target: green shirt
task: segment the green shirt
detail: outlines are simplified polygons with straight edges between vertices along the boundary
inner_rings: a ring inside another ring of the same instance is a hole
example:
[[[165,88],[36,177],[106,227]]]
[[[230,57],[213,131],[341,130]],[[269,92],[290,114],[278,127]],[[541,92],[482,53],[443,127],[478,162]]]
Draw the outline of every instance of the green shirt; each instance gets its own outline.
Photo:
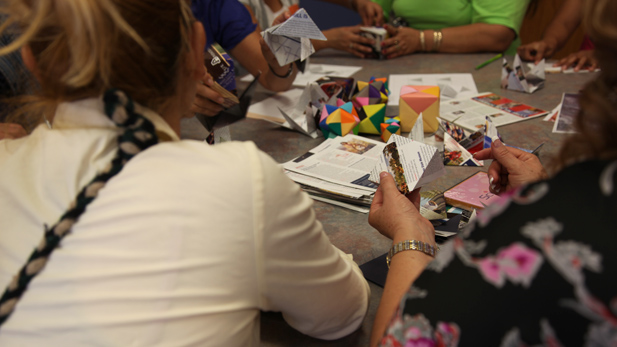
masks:
[[[412,28],[420,30],[437,29],[467,25],[475,23],[482,23],[503,25],[514,30],[516,34],[516,38],[505,53],[510,54],[516,54],[516,48],[520,45],[519,30],[526,11],[529,0],[401,0],[371,0],[382,6],[386,20],[392,12],[394,16],[404,18]]]

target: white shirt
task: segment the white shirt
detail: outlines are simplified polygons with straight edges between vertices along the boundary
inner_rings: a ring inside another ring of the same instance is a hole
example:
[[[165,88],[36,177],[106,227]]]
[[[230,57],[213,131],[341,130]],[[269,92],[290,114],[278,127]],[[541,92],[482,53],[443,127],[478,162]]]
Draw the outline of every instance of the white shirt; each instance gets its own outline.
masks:
[[[281,0],[282,8],[278,12],[273,12],[270,7],[265,4],[263,0],[238,0],[243,4],[249,6],[252,10],[258,23],[262,30],[264,30],[272,26],[272,22],[281,14],[293,5],[299,4],[299,0]]]
[[[303,333],[319,338],[334,339],[347,335],[359,327],[367,310],[369,288],[356,264],[331,244],[314,214],[310,198],[288,179],[276,163],[250,143],[230,143],[214,146],[195,141],[180,141],[163,119],[149,110],[138,108],[162,132],[175,140],[153,146],[131,160],[120,173],[109,181],[52,255],[46,267],[32,282],[11,316],[0,330],[0,346],[238,346],[257,345],[259,341],[259,311],[281,311],[289,324]],[[28,138],[0,141],[0,283],[2,291],[42,238],[45,224],[52,226],[66,210],[81,188],[115,156],[117,130],[103,114],[100,98],[59,105],[52,130],[40,125]]]

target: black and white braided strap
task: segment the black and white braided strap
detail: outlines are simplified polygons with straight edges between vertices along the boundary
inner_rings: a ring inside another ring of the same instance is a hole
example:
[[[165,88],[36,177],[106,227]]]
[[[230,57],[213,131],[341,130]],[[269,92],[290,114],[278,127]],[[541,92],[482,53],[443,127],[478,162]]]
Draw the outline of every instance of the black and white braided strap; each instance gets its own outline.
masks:
[[[45,227],[45,232],[41,241],[31,254],[27,262],[13,278],[0,299],[0,326],[8,319],[33,278],[43,270],[51,254],[59,245],[61,241],[70,231],[90,202],[95,199],[100,189],[104,187],[108,180],[122,170],[125,163],[146,148],[158,143],[154,125],[147,119],[135,111],[135,105],[132,100],[121,91],[111,89],[106,92],[103,97],[105,113],[122,131],[118,138],[118,150],[112,162],[87,185],[82,189],[67,211],[63,214],[58,222],[51,228]]]

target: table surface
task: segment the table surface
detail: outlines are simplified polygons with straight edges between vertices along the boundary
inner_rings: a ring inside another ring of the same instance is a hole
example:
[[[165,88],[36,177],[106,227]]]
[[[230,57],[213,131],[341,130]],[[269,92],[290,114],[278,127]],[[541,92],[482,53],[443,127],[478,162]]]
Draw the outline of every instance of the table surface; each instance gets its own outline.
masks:
[[[559,104],[564,92],[578,92],[586,82],[593,78],[596,73],[562,74],[548,74],[544,88],[532,94],[500,89],[501,63],[497,61],[477,71],[473,67],[491,58],[494,54],[418,54],[386,61],[358,59],[344,52],[332,51],[323,51],[311,57],[311,62],[364,67],[352,77],[366,81],[372,76],[385,77],[391,74],[472,73],[479,92],[492,92],[519,102],[549,111]],[[367,220],[367,215],[324,203],[315,201],[315,211],[332,243],[345,252],[351,254],[359,265],[385,254],[391,245],[391,241],[369,226]],[[261,313],[261,346],[367,346],[373,321],[383,289],[370,282],[371,296],[367,315],[361,327],[349,336],[333,341],[323,341],[301,334],[286,324],[279,313]],[[252,141],[262,150],[270,155],[279,163],[288,161],[308,151],[323,141],[322,136],[315,139],[261,120],[247,119],[231,126],[230,132],[233,140]],[[545,143],[539,155],[543,163],[548,164],[567,135],[552,133],[553,123],[544,121],[540,117],[497,128],[506,143],[525,148],[534,148],[541,143]],[[447,174],[430,184],[427,189],[447,189],[479,170],[486,171],[489,166],[487,162],[483,168],[463,167],[446,167]],[[196,118],[182,121],[182,138],[203,140],[207,134]],[[253,101],[263,100],[273,94],[258,86]],[[388,107],[387,114],[397,114],[397,107]],[[240,83],[240,90],[246,86]]]

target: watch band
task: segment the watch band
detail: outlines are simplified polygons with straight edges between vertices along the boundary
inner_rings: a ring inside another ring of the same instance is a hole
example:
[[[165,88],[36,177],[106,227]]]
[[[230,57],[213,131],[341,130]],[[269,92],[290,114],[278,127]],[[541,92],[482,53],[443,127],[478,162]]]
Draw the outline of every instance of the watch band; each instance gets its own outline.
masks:
[[[396,254],[403,251],[410,250],[416,250],[424,253],[433,257],[434,257],[438,248],[427,243],[421,241],[413,240],[407,240],[396,243],[390,250],[387,255],[386,261],[389,268],[392,257]]]

